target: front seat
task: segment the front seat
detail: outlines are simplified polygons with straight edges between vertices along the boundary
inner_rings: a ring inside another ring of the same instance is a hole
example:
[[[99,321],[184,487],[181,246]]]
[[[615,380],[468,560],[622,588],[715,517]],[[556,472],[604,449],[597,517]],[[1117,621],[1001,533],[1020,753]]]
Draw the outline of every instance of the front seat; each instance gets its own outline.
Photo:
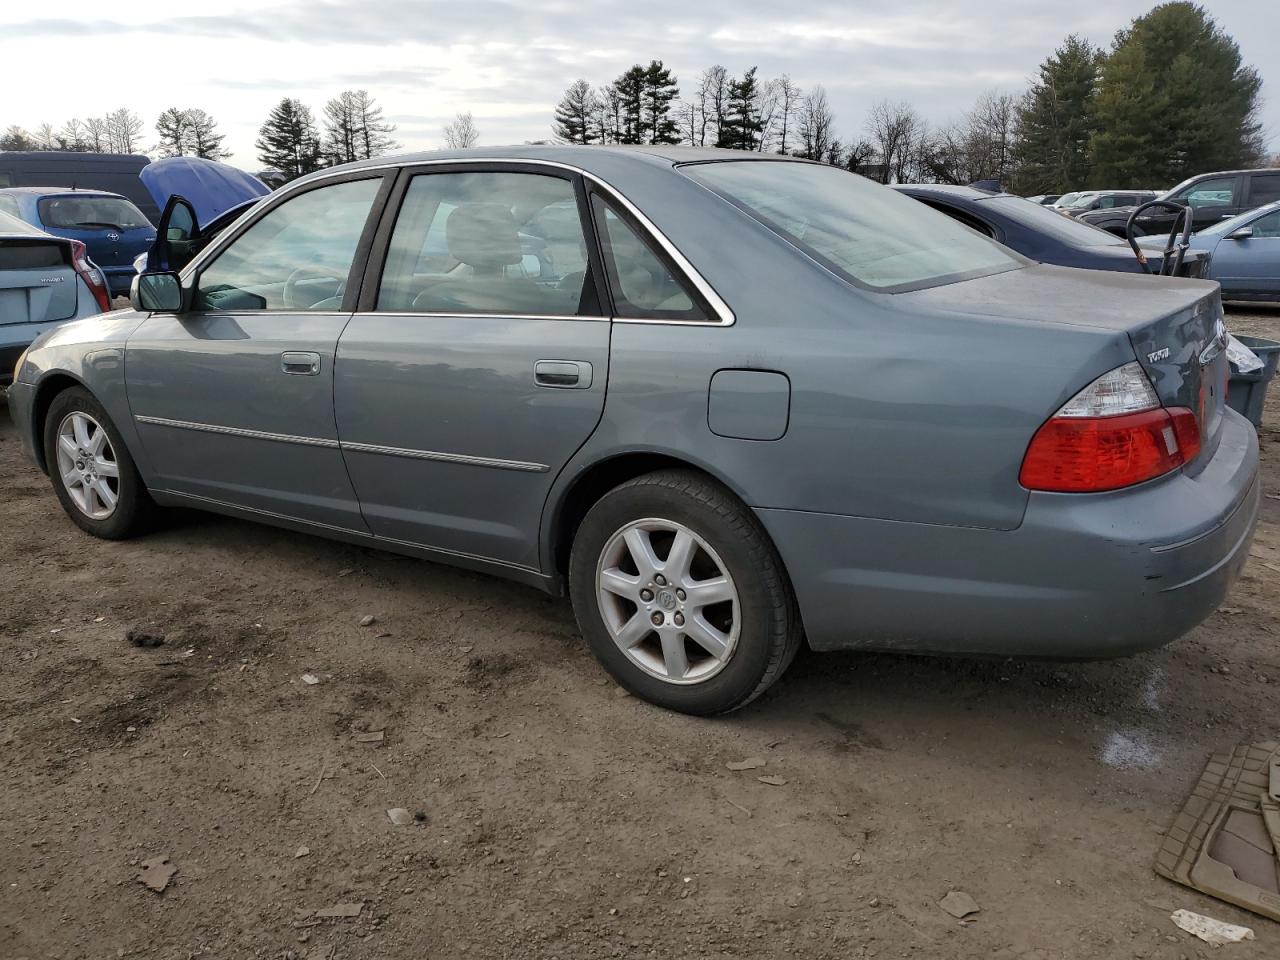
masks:
[[[434,284],[414,298],[412,309],[416,311],[444,313],[450,312],[525,313],[537,307],[545,293],[527,277],[505,277],[504,268],[521,262],[522,256],[516,224],[507,206],[494,203],[469,203],[451,212],[446,222],[446,240],[450,256],[471,268],[471,275],[464,277],[449,277]]]

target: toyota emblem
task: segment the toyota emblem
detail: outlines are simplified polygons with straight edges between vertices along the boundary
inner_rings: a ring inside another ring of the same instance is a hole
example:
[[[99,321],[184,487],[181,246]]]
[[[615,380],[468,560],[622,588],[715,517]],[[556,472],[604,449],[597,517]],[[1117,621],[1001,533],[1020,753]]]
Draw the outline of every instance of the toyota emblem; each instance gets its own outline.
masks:
[[[113,242],[117,242],[120,238],[120,234],[113,231],[106,233],[107,239]]]

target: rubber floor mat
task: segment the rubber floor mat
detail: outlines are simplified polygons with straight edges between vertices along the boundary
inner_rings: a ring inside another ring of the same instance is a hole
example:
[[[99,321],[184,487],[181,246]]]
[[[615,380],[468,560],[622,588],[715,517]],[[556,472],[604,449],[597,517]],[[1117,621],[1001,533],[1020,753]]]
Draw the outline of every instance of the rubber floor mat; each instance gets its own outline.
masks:
[[[1159,875],[1278,921],[1280,915],[1280,743],[1268,742],[1236,747],[1232,752],[1212,755],[1197,784],[1164,840],[1153,865]]]

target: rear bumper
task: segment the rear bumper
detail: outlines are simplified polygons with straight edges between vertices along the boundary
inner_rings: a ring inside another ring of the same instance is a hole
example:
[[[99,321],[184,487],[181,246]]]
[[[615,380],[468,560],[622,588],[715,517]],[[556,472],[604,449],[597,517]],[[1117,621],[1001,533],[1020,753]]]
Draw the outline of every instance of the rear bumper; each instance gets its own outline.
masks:
[[[1214,456],[1194,478],[1181,473],[1119,492],[1087,495],[1032,493],[1023,522],[1015,531],[997,531],[764,509],[757,511],[779,549],[795,587],[810,645],[819,650],[854,648],[928,652],[1085,657],[1115,656],[1167,643],[1196,626],[1218,606],[1247,559],[1259,507],[1257,436],[1246,420],[1228,410]]]

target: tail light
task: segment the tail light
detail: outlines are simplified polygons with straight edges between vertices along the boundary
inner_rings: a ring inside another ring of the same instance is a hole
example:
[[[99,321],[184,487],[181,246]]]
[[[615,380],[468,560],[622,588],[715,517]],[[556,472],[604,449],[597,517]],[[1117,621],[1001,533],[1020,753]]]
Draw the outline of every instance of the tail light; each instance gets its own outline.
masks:
[[[1108,372],[1077,394],[1037,431],[1026,452],[1018,479],[1028,489],[1057,492],[1098,492],[1130,486],[1165,474],[1191,461],[1200,450],[1200,430],[1196,414],[1188,408],[1164,408],[1141,367],[1135,361]]]
[[[85,244],[76,240],[71,240],[72,250],[72,262],[75,272],[83,279],[93,295],[101,311],[106,312],[110,310],[111,297],[103,276],[101,272],[88,258]]]

